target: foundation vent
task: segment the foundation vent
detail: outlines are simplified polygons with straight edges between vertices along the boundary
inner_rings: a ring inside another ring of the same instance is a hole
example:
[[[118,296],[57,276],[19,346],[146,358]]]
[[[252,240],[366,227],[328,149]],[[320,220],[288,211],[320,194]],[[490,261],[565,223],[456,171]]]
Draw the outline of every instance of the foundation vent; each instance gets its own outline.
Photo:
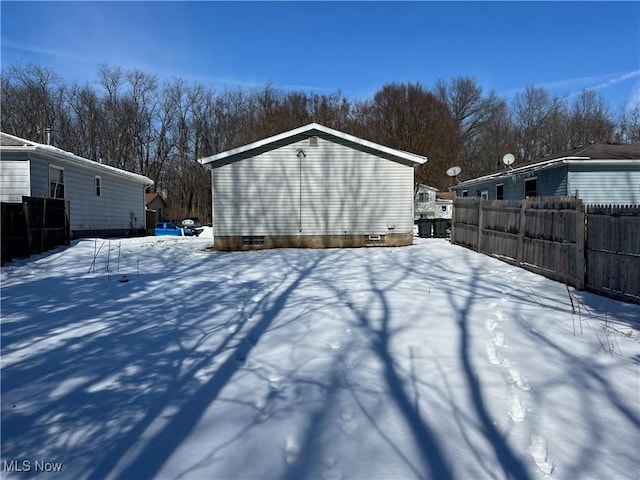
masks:
[[[370,245],[383,244],[385,243],[385,235],[365,235],[364,237],[364,241],[366,245]]]
[[[242,239],[243,246],[263,246],[265,242],[265,236],[243,236]]]

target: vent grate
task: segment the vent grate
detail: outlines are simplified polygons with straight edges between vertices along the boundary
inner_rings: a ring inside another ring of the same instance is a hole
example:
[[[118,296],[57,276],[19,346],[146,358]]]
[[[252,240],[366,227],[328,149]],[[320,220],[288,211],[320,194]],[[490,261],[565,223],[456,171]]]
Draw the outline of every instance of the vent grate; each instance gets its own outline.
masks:
[[[318,146],[318,138],[317,136],[313,136],[309,138],[309,146]]]
[[[385,235],[365,235],[364,237],[364,241],[366,245],[373,244],[384,244],[385,242]]]
[[[242,238],[242,242],[244,246],[259,246],[264,245],[265,241],[265,236],[243,236]]]

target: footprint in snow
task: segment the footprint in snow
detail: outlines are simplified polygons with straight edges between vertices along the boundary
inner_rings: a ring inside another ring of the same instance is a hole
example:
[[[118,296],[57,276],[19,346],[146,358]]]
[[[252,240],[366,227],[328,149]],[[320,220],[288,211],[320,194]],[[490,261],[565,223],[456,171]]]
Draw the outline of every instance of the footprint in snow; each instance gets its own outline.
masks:
[[[485,326],[487,331],[491,333],[497,327],[497,323],[496,319],[492,318],[488,318],[490,319],[485,320]]]
[[[494,340],[487,340],[487,355],[489,360],[492,365],[500,365],[504,363],[504,359],[498,355],[496,349],[496,345]]]
[[[512,383],[516,385],[520,390],[526,391],[530,390],[530,384],[526,379],[521,376],[520,372],[516,369],[510,369],[510,375]]]
[[[509,414],[513,421],[518,423],[523,421],[525,416],[525,412],[522,406],[519,395],[513,388],[510,393],[509,400]]]
[[[549,458],[546,440],[544,437],[537,435],[531,435],[531,443],[528,450],[534,461],[541,471],[546,474],[551,474],[555,467],[553,460]]]
[[[346,434],[350,435],[356,431],[359,427],[359,422],[354,418],[352,414],[349,410],[345,410],[341,415],[339,422],[341,428]]]
[[[300,447],[297,441],[293,437],[289,437],[286,439],[285,454],[285,461],[291,465],[297,463],[298,457],[300,451]]]

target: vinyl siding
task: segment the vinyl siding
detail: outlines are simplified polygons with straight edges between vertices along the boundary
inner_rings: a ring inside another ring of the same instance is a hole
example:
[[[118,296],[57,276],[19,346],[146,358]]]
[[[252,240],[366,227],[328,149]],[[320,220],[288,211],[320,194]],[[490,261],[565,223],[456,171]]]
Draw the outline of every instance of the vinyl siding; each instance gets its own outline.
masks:
[[[569,175],[569,186],[572,194],[577,191],[579,196],[586,204],[636,204],[640,204],[640,162],[636,165],[606,167],[602,166],[594,166],[588,167],[572,166]]]
[[[454,187],[457,196],[462,196],[462,190],[468,190],[470,196],[478,196],[484,189],[488,191],[488,200],[496,200],[496,188],[498,184],[504,184],[504,200],[519,200],[524,198],[525,187],[524,183],[526,179],[537,177],[537,182],[538,196],[563,196],[568,194],[567,185],[567,167],[563,165],[559,167],[535,172],[528,172],[522,175],[503,177],[482,182],[467,186],[459,187]]]
[[[30,196],[30,177],[29,162],[26,160],[3,160],[0,163],[0,201],[5,202],[18,203],[22,201],[22,196]]]
[[[319,138],[317,146],[310,146],[308,140],[299,141],[262,154],[217,168],[213,171],[214,213],[215,235],[322,235],[406,233],[413,231],[413,168]],[[302,148],[307,156],[299,161],[297,151]]]
[[[140,183],[107,172],[97,171],[90,168],[82,168],[60,159],[51,160],[33,156],[31,162],[32,187],[34,196],[48,196],[49,166],[53,165],[64,169],[65,199],[70,201],[70,213],[71,231],[80,232],[84,230],[99,231],[135,229],[141,229],[145,227],[144,186]],[[102,188],[102,196],[97,196],[95,192],[95,175],[101,176]]]

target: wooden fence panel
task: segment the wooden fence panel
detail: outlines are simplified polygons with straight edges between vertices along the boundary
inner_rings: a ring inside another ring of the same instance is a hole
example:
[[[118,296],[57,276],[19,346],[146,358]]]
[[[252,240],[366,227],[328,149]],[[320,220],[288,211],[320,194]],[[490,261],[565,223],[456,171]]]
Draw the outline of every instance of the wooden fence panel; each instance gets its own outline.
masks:
[[[22,204],[2,203],[2,264],[14,258],[25,257],[35,253],[40,253],[62,245],[70,245],[69,202],[65,200],[33,197],[23,197]]]
[[[640,302],[640,206],[606,206],[598,205],[587,207],[586,212],[586,244],[585,248],[586,262],[586,288],[591,291],[628,301]]]
[[[582,201],[573,197],[556,197],[542,199],[518,201],[487,201],[477,198],[456,198],[454,202],[452,242],[477,250],[573,286],[624,300],[640,303],[640,206],[582,206]]]

